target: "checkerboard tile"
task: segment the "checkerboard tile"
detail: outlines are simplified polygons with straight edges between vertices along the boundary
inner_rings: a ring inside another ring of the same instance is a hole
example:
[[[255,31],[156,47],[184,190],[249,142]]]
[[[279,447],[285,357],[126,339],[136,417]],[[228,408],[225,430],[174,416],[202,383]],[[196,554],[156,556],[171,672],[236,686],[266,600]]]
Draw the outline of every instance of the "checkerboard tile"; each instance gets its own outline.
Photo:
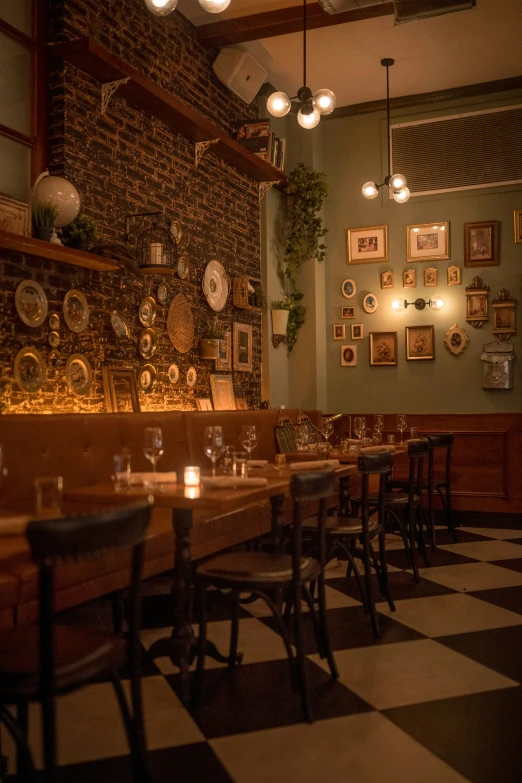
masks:
[[[457,544],[445,528],[437,528],[438,552],[429,552],[430,568],[418,557],[421,579],[417,585],[407,567],[400,537],[387,535],[391,588],[397,610],[392,613],[380,593],[375,574],[372,583],[380,617],[382,636],[376,641],[354,577],[347,578],[345,561],[327,571],[328,620],[340,678],[332,682],[326,663],[319,658],[309,611],[304,607],[304,636],[315,723],[303,723],[298,695],[293,688],[278,627],[261,601],[245,602],[241,609],[239,648],[245,662],[233,670],[208,658],[202,701],[198,708],[185,708],[180,701],[177,668],[166,658],[151,659],[147,652],[153,642],[171,632],[170,576],[147,582],[142,639],[144,653],[143,682],[148,745],[155,783],[314,783],[323,779],[336,783],[419,783],[521,783],[522,751],[518,728],[522,719],[522,531],[505,519],[495,528],[494,515],[485,515],[476,525],[457,530]],[[110,683],[102,681],[59,700],[59,730],[60,783],[131,781],[128,748]],[[209,638],[226,654],[229,642],[230,597],[214,590],[209,595]],[[100,601],[64,615],[64,621],[110,628],[109,602]],[[32,709],[30,738],[37,762],[41,764],[39,713]],[[8,755],[13,773],[14,748],[2,729],[2,753]]]

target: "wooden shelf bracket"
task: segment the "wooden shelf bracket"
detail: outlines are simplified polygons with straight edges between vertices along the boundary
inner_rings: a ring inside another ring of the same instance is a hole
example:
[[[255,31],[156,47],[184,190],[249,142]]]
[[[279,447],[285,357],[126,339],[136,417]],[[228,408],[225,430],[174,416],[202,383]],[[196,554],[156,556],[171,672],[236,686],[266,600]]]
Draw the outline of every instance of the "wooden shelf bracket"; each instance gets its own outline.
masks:
[[[101,86],[101,114],[104,115],[110,100],[113,95],[116,91],[120,85],[127,83],[131,77],[125,77],[125,78],[103,83]]]
[[[213,145],[219,142],[221,140],[218,138],[210,140],[206,140],[201,142],[195,142],[195,167],[197,168],[200,160],[208,149]]]

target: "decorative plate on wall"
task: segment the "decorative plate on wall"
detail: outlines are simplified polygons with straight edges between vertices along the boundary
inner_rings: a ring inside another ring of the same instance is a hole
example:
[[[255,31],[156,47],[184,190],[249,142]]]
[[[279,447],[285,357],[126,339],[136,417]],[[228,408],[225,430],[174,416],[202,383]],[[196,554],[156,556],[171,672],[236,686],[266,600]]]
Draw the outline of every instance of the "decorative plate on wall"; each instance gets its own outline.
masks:
[[[216,312],[220,312],[225,306],[229,291],[229,278],[222,264],[216,260],[212,260],[207,265],[203,276],[202,287],[209,306]]]
[[[118,312],[114,310],[111,314],[111,324],[114,332],[119,338],[130,337],[130,329],[126,320],[127,319]]]
[[[175,384],[178,382],[179,376],[179,370],[178,366],[174,363],[169,366],[169,367],[167,372],[169,380],[171,384]]]
[[[139,390],[145,393],[150,393],[154,387],[156,383],[156,371],[154,367],[150,364],[145,364],[140,371],[138,377],[138,384]]]
[[[162,283],[158,286],[157,293],[157,298],[158,302],[162,305],[166,305],[169,299],[170,295],[170,291],[169,287],[166,283]]]
[[[169,308],[167,323],[167,331],[170,339],[176,349],[181,353],[186,353],[192,348],[194,340],[194,321],[192,311],[189,302],[183,294],[178,294],[172,301]]]
[[[171,222],[170,232],[177,245],[179,244],[183,235],[182,226],[179,220],[176,219]]]
[[[93,376],[92,369],[87,358],[81,354],[73,354],[68,358],[65,371],[67,384],[71,392],[79,396],[87,395],[92,388]]]
[[[71,289],[65,296],[63,304],[63,313],[66,324],[70,330],[76,333],[80,333],[87,328],[89,321],[89,308],[85,297],[82,292],[76,289]]]
[[[149,328],[143,331],[139,340],[139,352],[144,359],[148,359],[152,357],[156,350],[157,346],[157,338],[156,333],[153,329]]]
[[[61,341],[59,333],[55,331],[51,331],[49,334],[48,340],[49,344],[52,348],[57,348],[60,344]]]
[[[15,304],[17,312],[20,318],[27,326],[34,327],[40,326],[46,320],[48,309],[48,303],[46,295],[42,287],[36,282],[29,280],[24,280],[18,286],[15,293]]]
[[[347,299],[351,299],[356,293],[356,284],[354,280],[350,278],[343,280],[341,287],[341,291],[343,296]]]
[[[187,384],[190,388],[191,387],[195,386],[197,379],[197,373],[195,369],[196,368],[191,367],[187,372],[186,379]]]
[[[53,368],[55,368],[59,366],[61,362],[61,356],[59,352],[55,350],[53,350],[49,353],[48,362],[49,366]]]
[[[188,278],[189,272],[189,260],[187,256],[182,256],[178,259],[177,268],[177,273],[180,279],[184,279]]]
[[[51,330],[55,331],[59,329],[60,327],[60,316],[56,313],[54,313],[49,316],[49,325],[51,329]]]
[[[150,295],[142,300],[139,306],[139,319],[141,324],[146,327],[151,327],[154,323],[156,316],[156,304],[154,299]]]
[[[363,302],[363,308],[366,313],[371,314],[375,312],[378,307],[378,302],[377,297],[373,294],[369,293],[364,297]]]
[[[14,371],[15,379],[22,391],[33,393],[38,391],[42,387],[46,380],[46,369],[44,361],[39,351],[33,347],[27,347],[20,350],[15,358],[14,365]]]

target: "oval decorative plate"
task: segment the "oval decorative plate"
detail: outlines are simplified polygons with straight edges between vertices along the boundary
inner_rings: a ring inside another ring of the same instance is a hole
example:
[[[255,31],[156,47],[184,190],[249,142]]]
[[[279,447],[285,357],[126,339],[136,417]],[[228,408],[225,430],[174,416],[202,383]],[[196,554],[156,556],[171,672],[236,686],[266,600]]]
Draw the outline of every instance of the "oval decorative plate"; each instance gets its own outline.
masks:
[[[191,387],[195,386],[197,379],[197,373],[195,368],[191,367],[187,372],[186,379],[187,384],[190,388]]]
[[[369,293],[364,297],[363,302],[363,308],[366,313],[371,314],[375,312],[378,307],[378,302],[377,297],[373,294]]]
[[[27,325],[31,327],[37,327],[41,325],[47,316],[48,308],[48,303],[46,295],[42,287],[36,282],[29,280],[24,280],[18,286],[15,293],[15,304],[17,312],[21,320]]]
[[[21,390],[27,392],[37,392],[44,384],[46,380],[46,369],[44,361],[39,351],[33,347],[27,347],[20,350],[15,358],[14,365],[14,372],[15,378]]]
[[[171,222],[170,233],[177,245],[181,240],[183,232],[182,230],[182,226],[179,220],[176,219]]]
[[[352,279],[348,278],[342,282],[341,287],[342,295],[347,299],[352,298],[356,293],[356,282]]]
[[[65,372],[67,384],[71,392],[79,396],[87,395],[92,387],[93,377],[92,368],[87,358],[81,354],[73,354],[67,359]]]
[[[88,325],[89,319],[89,308],[85,297],[82,292],[76,289],[71,289],[65,296],[63,304],[63,313],[66,324],[72,332],[79,333],[85,330]]]
[[[157,296],[158,302],[162,305],[167,304],[170,294],[170,290],[167,283],[161,283],[158,287],[157,292]],[[178,269],[179,267],[179,261],[178,263]]]
[[[169,380],[171,384],[175,384],[178,382],[179,376],[179,370],[178,366],[174,363],[169,366],[169,367],[167,372]]]
[[[150,393],[154,387],[156,382],[156,371],[154,367],[150,364],[145,364],[142,368],[139,373],[138,378],[138,384],[140,391],[146,393]]]
[[[177,268],[177,273],[180,279],[186,279],[189,274],[189,260],[187,256],[182,256],[178,259]]]
[[[194,340],[194,321],[192,311],[189,302],[183,294],[178,294],[172,301],[169,308],[167,323],[167,331],[170,339],[176,349],[181,353],[186,353],[192,348]]]
[[[216,260],[212,260],[207,265],[203,277],[202,285],[205,296],[210,307],[216,312],[220,312],[225,306],[229,290],[229,279],[222,264]]]
[[[49,334],[48,340],[49,344],[52,348],[56,348],[60,345],[60,341],[61,342],[59,333],[55,331],[51,331]]]
[[[118,311],[111,311],[111,325],[116,335],[121,338],[130,336],[130,330],[127,322],[124,316],[122,316]]]
[[[61,357],[60,353],[56,350],[52,350],[49,354],[48,361],[49,366],[53,368],[55,368],[59,366],[61,362]]]
[[[144,359],[150,359],[155,352],[157,347],[157,338],[156,333],[152,328],[147,328],[142,333],[139,340],[139,352]]]
[[[142,300],[139,306],[139,319],[141,324],[146,327],[149,327],[153,325],[156,317],[156,304],[152,296],[148,296]]]
[[[60,327],[60,318],[58,314],[54,313],[49,316],[49,325],[51,329],[51,330],[55,331],[59,329]]]

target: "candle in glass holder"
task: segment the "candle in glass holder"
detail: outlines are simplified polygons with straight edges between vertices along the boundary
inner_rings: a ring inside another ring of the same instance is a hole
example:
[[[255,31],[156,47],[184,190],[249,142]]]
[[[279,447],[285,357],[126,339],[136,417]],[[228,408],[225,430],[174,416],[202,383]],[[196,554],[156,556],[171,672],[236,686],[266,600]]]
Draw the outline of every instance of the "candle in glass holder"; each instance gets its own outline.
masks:
[[[197,466],[189,466],[184,468],[184,482],[185,486],[195,487],[200,485],[200,468]]]

